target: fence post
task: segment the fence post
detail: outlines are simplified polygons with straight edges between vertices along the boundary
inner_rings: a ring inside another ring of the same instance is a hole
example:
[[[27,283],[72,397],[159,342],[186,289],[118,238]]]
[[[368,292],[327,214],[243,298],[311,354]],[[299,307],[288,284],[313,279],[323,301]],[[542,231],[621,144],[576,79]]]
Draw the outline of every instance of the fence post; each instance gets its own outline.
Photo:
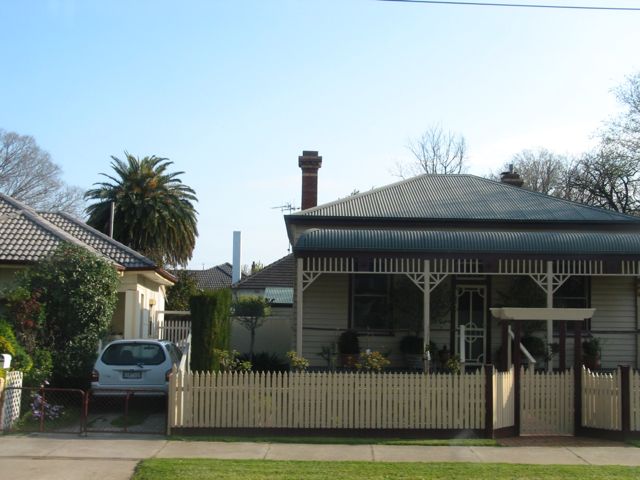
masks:
[[[490,365],[485,365],[485,438],[494,438],[494,417],[493,412],[494,402],[494,398],[493,394],[494,390],[493,386],[494,376],[494,366],[489,364]]]
[[[630,375],[630,366],[626,365],[620,365],[619,369],[621,377],[621,389],[620,393],[621,397],[621,429],[623,437],[627,437],[630,432],[631,409]]]
[[[576,366],[574,369],[574,436],[582,436],[582,383],[583,366]]]
[[[582,362],[582,322],[575,321],[574,324],[574,435],[579,437],[582,433],[582,375],[583,371]]]

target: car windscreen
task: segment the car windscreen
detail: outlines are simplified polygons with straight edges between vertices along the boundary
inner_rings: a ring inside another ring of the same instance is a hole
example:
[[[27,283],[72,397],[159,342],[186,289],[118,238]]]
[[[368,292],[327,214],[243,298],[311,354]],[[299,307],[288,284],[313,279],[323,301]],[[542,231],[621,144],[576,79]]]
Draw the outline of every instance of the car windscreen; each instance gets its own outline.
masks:
[[[108,365],[135,365],[139,364],[150,365],[157,365],[162,363],[165,359],[165,354],[161,346],[157,344],[143,343],[120,343],[111,345],[105,350],[102,356],[102,362]]]

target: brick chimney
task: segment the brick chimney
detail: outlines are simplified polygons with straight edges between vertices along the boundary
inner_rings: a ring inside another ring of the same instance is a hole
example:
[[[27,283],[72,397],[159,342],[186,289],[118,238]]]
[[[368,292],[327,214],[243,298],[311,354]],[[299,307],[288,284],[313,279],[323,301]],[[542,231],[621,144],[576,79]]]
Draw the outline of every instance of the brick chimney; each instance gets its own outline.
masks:
[[[508,184],[517,187],[523,187],[524,181],[516,171],[515,173],[513,164],[509,164],[509,170],[500,174],[501,179],[501,183]]]
[[[322,164],[322,157],[318,155],[318,151],[303,151],[301,156],[298,156],[299,166],[302,170],[302,190],[301,209],[304,210],[315,207],[317,204],[318,180],[318,170]]]

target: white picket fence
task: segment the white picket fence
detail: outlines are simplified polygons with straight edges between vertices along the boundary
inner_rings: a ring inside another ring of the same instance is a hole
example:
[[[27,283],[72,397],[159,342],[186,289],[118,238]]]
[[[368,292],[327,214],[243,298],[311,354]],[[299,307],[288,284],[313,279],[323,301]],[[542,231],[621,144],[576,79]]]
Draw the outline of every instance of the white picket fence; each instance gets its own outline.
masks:
[[[515,377],[513,368],[506,372],[494,372],[493,383],[493,425],[494,429],[499,429],[513,426],[515,421],[515,396],[514,387]]]
[[[582,374],[582,426],[610,430],[621,430],[621,383],[619,370],[612,373],[603,373],[593,372],[587,369],[583,369]]]
[[[520,399],[520,430],[522,435],[572,435],[574,431],[574,375],[571,369],[564,372],[536,372],[532,369],[522,369],[520,375],[521,382]]]
[[[157,338],[161,340],[168,340],[178,345],[183,344],[191,332],[191,322],[189,318],[171,319],[166,319],[165,317],[164,321],[158,323],[157,328]]]
[[[181,372],[176,370],[171,377],[169,407],[171,427],[230,428],[294,428],[317,429],[483,429],[485,421],[485,374],[480,371],[463,375],[451,374],[338,373],[334,372],[310,373],[205,373]]]

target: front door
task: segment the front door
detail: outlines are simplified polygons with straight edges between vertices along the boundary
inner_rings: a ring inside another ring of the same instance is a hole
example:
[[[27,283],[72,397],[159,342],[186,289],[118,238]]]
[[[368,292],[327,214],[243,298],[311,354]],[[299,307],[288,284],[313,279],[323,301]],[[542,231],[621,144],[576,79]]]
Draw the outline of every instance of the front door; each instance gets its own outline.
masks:
[[[482,285],[459,285],[456,287],[455,330],[455,349],[457,354],[460,355],[460,325],[465,325],[465,364],[471,366],[482,365],[485,363],[486,335],[486,313],[487,307],[486,290],[486,286]]]

